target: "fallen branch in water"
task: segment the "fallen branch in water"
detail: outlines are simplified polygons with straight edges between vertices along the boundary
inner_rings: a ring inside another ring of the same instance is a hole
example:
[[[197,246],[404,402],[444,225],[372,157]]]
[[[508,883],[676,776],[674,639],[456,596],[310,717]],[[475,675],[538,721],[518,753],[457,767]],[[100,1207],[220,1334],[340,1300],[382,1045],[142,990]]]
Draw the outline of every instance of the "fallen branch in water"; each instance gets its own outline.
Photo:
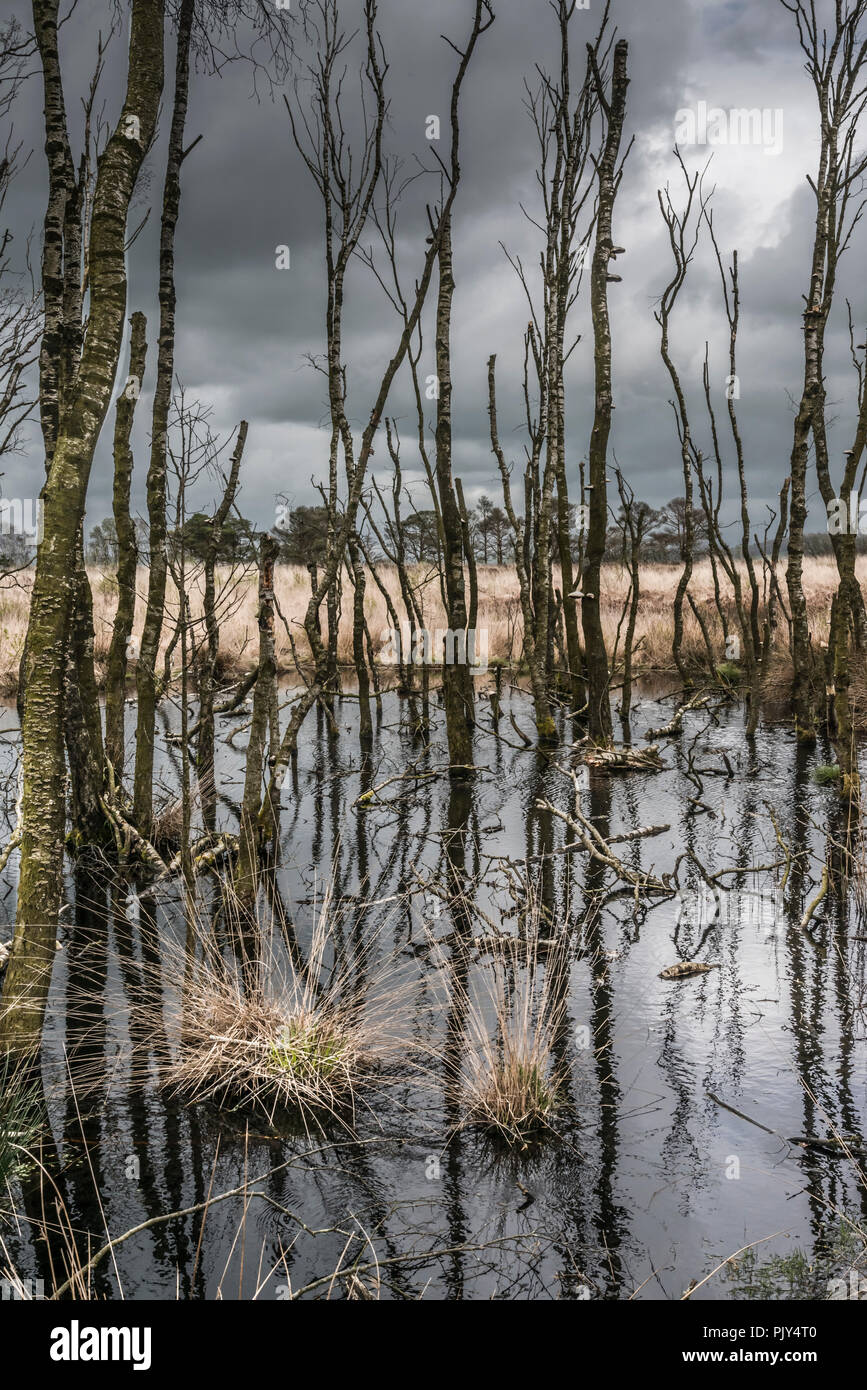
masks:
[[[809,924],[819,906],[826,896],[829,888],[829,871],[826,863],[823,868],[819,891],[814,898],[808,905],[800,922],[800,930],[806,933]]]
[[[165,862],[155,848],[123,815],[115,804],[104,797],[100,797],[100,805],[110,822],[123,836],[127,844],[132,844],[144,860],[159,871],[161,877],[167,867]]]
[[[631,831],[619,833],[608,837],[607,844],[623,843],[656,836],[670,830],[670,823],[637,828]],[[557,849],[526,856],[521,862],[526,864],[541,862],[586,848],[582,841],[571,841]],[[487,853],[486,857],[494,861],[502,861],[512,865],[516,862],[508,856]]]
[[[713,1093],[708,1091],[706,1093],[711,1100],[717,1105],[758,1128],[769,1134],[781,1138],[785,1138],[779,1132],[768,1127],[723,1101]]]
[[[860,1157],[867,1156],[867,1146],[855,1139],[850,1137],[838,1138],[816,1138],[808,1136],[794,1136],[789,1138],[788,1142],[803,1148],[814,1148],[833,1157],[847,1157],[851,1159],[854,1154]]]
[[[589,748],[581,755],[581,759],[586,765],[608,771],[659,771],[665,768],[656,746],[640,749],[625,745],[620,747],[608,748]]]
[[[522,740],[524,745],[527,747],[533,747],[532,741],[522,730],[517,723],[513,712],[510,711],[509,715],[510,723],[515,731]]]
[[[360,795],[353,804],[354,808],[365,809],[374,804],[390,804],[388,803],[375,803],[379,792],[396,783],[423,781],[446,775],[455,770],[471,770],[458,765],[447,764],[442,767],[419,771],[416,764],[411,764],[409,770],[391,777]],[[473,766],[476,771],[487,770],[480,768]]]
[[[536,808],[547,811],[567,824],[583,847],[593,858],[609,867],[621,880],[629,884],[638,892],[647,892],[673,895],[675,890],[670,884],[667,875],[662,878],[649,874],[640,874],[626,867],[593,824],[585,818],[580,810],[580,790],[577,777],[574,770],[560,767],[560,771],[571,778],[575,792],[574,810],[571,814],[562,810],[547,799],[537,799]]]
[[[258,673],[258,667],[254,667],[242,681],[234,688],[233,692],[225,702],[214,706],[213,715],[224,715],[230,713],[239,707],[243,702],[255,683]],[[187,730],[187,742],[192,740],[197,736],[202,723],[198,721]],[[179,745],[183,741],[181,733],[168,733],[166,737],[166,742]]]
[[[238,853],[238,836],[229,832],[224,832],[215,840],[210,834],[197,841],[191,848],[191,860],[194,871],[199,872],[211,866],[223,855],[234,855]],[[179,851],[167,866],[160,877],[165,878],[173,875],[181,870],[183,861],[183,851]]]
[[[649,741],[662,738],[678,737],[682,731],[683,718],[687,713],[697,709],[706,707],[711,697],[709,693],[699,692],[679,707],[668,724],[658,729],[648,729],[645,733],[645,739]]]

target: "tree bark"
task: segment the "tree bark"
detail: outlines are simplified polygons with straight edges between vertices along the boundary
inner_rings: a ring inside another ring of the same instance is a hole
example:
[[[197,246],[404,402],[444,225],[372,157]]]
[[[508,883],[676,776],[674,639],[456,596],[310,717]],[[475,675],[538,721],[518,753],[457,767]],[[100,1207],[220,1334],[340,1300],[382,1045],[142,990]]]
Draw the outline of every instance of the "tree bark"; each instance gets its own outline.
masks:
[[[204,566],[203,612],[207,639],[207,654],[199,674],[199,718],[197,732],[197,773],[205,828],[213,833],[216,828],[216,790],[214,778],[214,697],[219,646],[219,626],[216,613],[215,568],[222,530],[236,495],[240,466],[248,430],[248,422],[241,421],[223,496],[212,520]]]
[[[115,417],[113,511],[118,546],[117,579],[118,599],[107,663],[105,699],[105,749],[118,785],[122,784],[125,762],[125,696],[129,643],[134,621],[138,556],[135,526],[130,511],[130,498],[133,458],[130,443],[134,412],[144,375],[146,356],[146,320],[143,313],[137,312],[131,316],[130,354],[128,380],[117,399]]]
[[[439,289],[436,320],[436,362],[438,385],[435,467],[442,527],[442,541],[447,623],[457,642],[464,638],[463,663],[459,644],[456,662],[444,659],[442,670],[443,692],[450,765],[455,776],[465,776],[472,763],[473,688],[466,647],[468,622],[464,568],[464,547],[459,505],[452,474],[452,440],[451,407],[452,392],[450,332],[454,286],[451,235],[451,216],[450,212],[442,227],[439,249]]]
[[[94,199],[89,257],[90,309],[87,335],[78,369],[59,417],[57,439],[44,492],[43,539],[39,546],[28,628],[26,695],[23,728],[22,848],[15,935],[4,987],[4,1012],[0,1022],[0,1048],[32,1051],[39,1046],[55,948],[56,928],[61,899],[64,820],[63,688],[76,586],[76,551],[94,450],[108,408],[121,350],[126,302],[125,244],[128,208],[143,156],[153,137],[163,79],[163,3],[159,0],[133,0],[127,88],[121,117],[100,158]],[[33,0],[37,31],[56,32],[57,5],[53,0]],[[57,75],[56,39],[41,52],[47,90]]]
[[[157,658],[164,616],[167,571],[166,542],[166,477],[168,424],[174,372],[175,316],[174,244],[180,204],[180,174],[184,153],[183,142],[188,100],[190,43],[195,6],[194,0],[182,0],[178,26],[174,98],[163,197],[160,242],[159,304],[160,310],[156,378],[153,403],[151,449],[147,481],[147,499],[149,526],[149,567],[147,603],[136,675],[137,697],[136,753],[133,797],[135,822],[141,833],[150,838],[153,809],[153,776],[155,720],[157,697]]]
[[[601,565],[604,557],[607,528],[607,452],[612,410],[611,341],[607,286],[612,249],[612,218],[617,189],[617,166],[626,106],[628,44],[620,39],[614,49],[611,98],[608,104],[599,84],[598,95],[606,116],[607,125],[605,145],[598,169],[598,208],[591,278],[591,308],[594,338],[595,410],[588,459],[590,497],[587,540],[582,585],[582,618],[587,676],[588,731],[593,741],[608,742],[612,736],[608,662],[601,620]],[[595,71],[595,57],[590,49],[589,55]]]
[[[276,668],[274,654],[274,562],[278,548],[272,537],[267,535],[262,538],[260,550],[259,625],[259,656],[257,680],[254,690],[252,723],[247,751],[239,844],[239,859],[234,887],[244,908],[249,911],[255,903],[258,880],[258,868],[261,831],[259,816],[266,745],[268,737]]]

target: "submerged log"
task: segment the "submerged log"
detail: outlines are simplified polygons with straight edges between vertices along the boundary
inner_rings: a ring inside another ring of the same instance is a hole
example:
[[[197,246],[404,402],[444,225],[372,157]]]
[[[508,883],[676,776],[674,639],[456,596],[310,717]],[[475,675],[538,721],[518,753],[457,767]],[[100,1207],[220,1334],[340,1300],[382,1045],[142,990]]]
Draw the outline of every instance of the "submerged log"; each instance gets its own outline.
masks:
[[[816,1138],[808,1136],[795,1136],[789,1138],[789,1142],[803,1148],[812,1148],[834,1157],[847,1157],[851,1155],[867,1156],[867,1147],[861,1139],[855,1136]]]
[[[679,961],[659,972],[659,978],[666,980],[678,980],[705,973],[720,967],[718,963],[709,964],[692,961]]]

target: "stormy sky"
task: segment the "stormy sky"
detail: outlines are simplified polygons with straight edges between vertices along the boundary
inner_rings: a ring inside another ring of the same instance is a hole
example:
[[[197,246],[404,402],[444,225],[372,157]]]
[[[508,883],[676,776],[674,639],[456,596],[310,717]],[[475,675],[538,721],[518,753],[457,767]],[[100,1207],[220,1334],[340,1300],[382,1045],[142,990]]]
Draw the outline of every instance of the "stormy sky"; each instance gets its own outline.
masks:
[[[738,411],[744,440],[754,528],[762,530],[788,468],[794,406],[802,372],[800,326],[808,277],[814,201],[807,180],[817,163],[817,113],[792,17],[778,0],[612,0],[612,23],[629,44],[627,139],[633,139],[614,215],[615,242],[627,249],[615,266],[623,281],[610,287],[615,405],[611,449],[638,496],[658,506],[680,491],[680,459],[653,306],[672,271],[656,192],[668,182],[676,205],[684,193],[672,146],[684,111],[760,109],[774,141],[681,145],[690,172],[710,162],[715,227],[724,256],[737,247],[741,274]],[[323,219],[318,193],[292,141],[283,91],[309,102],[305,70],[313,54],[299,31],[292,73],[273,88],[242,58],[214,73],[201,61],[193,77],[186,138],[203,137],[183,166],[176,271],[178,297],[176,371],[188,397],[209,409],[213,431],[228,439],[242,417],[250,422],[240,510],[263,526],[273,525],[277,493],[297,504],[317,501],[314,484],[327,470],[326,380],[309,363],[324,347]],[[483,491],[499,500],[499,481],[488,437],[486,363],[497,352],[501,435],[508,456],[520,465],[523,450],[522,335],[528,316],[522,289],[499,244],[523,260],[535,289],[541,234],[520,210],[538,213],[538,144],[527,112],[524,79],[536,85],[535,65],[553,68],[557,30],[548,0],[494,0],[496,23],[481,39],[463,90],[462,180],[454,211],[454,467],[473,503]],[[459,44],[469,31],[471,0],[379,0],[379,26],[389,63],[387,148],[408,173],[434,165],[424,123],[431,113],[442,117],[441,154],[446,155],[448,98],[457,60],[443,33]],[[700,379],[705,340],[710,342],[713,401],[724,426],[728,341],[716,264],[704,238],[672,321],[672,346],[689,397],[694,435],[701,448],[711,448]],[[171,39],[159,139],[147,162],[130,219],[135,226],[153,201],[151,216],[129,254],[129,306],[148,315],[149,362],[136,420],[134,506],[142,514],[155,357],[159,212],[174,59]],[[367,266],[355,263],[347,285],[345,347],[351,420],[360,432],[399,332],[397,318]],[[840,463],[853,431],[856,379],[851,365],[845,301],[849,297],[857,330],[867,322],[863,236],[859,226],[845,260],[829,334],[827,368],[832,457]],[[41,79],[37,71],[25,84],[13,111],[14,139],[29,156],[4,210],[20,266],[29,238],[36,265],[45,199],[45,167],[41,139]],[[112,6],[99,0],[81,0],[62,33],[64,80],[74,139],[80,138],[80,103],[93,67],[98,34],[110,29]],[[575,488],[592,421],[592,342],[586,280],[571,326],[582,337],[567,367],[568,465]],[[400,267],[408,290],[422,264],[426,205],[438,197],[439,180],[431,173],[409,184],[399,207]],[[404,478],[424,507],[408,380],[401,378],[388,404],[402,431]],[[21,454],[3,459],[5,496],[31,497],[43,467],[38,428]],[[111,514],[111,413],[96,455],[88,500],[88,527]],[[116,118],[124,78],[126,22],[110,44],[102,93],[107,120]],[[593,0],[571,22],[575,78],[600,21],[603,0]],[[347,52],[347,113],[357,113],[359,48]],[[434,371],[432,319],[427,314],[422,374]],[[361,21],[361,0],[340,0],[348,32]],[[384,440],[372,462],[381,479],[390,476]],[[3,0],[3,10],[29,23],[29,6]],[[291,269],[275,268],[275,247],[289,245]],[[737,480],[725,431],[729,497]],[[814,504],[809,525],[818,530],[824,518]],[[237,49],[248,48],[251,34],[238,30]],[[373,228],[363,241],[378,250]]]

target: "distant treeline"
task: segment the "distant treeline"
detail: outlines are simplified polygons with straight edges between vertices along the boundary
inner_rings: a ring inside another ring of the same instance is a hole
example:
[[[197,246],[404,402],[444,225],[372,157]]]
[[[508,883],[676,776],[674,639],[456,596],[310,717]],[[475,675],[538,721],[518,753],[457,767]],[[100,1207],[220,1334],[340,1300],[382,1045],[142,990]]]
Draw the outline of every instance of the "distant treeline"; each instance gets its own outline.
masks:
[[[279,546],[278,562],[300,564],[321,563],[327,551],[327,511],[324,506],[299,506],[281,513],[281,523],[270,531]],[[634,504],[645,518],[639,554],[646,563],[680,563],[683,532],[683,499],[674,499],[658,510],[643,503]],[[511,564],[509,522],[503,510],[484,495],[469,513],[470,535],[475,557],[480,564]],[[218,562],[253,561],[261,529],[244,517],[228,517],[223,525],[217,549]],[[404,520],[407,557],[413,563],[437,562],[437,522],[434,510],[411,511]],[[171,530],[168,539],[172,554],[179,554],[182,543],[188,561],[203,561],[210,534],[210,517],[198,511],[188,518],[183,528]],[[108,517],[90,530],[86,550],[87,563],[108,568],[117,565],[118,545],[114,520]],[[0,531],[0,559],[6,565],[28,565],[35,557],[35,540]],[[804,533],[804,554],[808,556],[832,555],[831,535],[824,531]],[[616,514],[606,536],[606,558],[618,560],[624,544],[623,516]],[[703,511],[694,509],[695,556],[708,553],[707,532]],[[579,559],[581,542],[580,510],[571,506],[570,546],[574,559]],[[140,520],[136,525],[139,564],[148,565],[147,526]],[[867,554],[867,535],[857,535],[856,553]],[[367,549],[374,558],[383,558],[373,536]]]
[[[298,564],[322,563],[327,552],[328,512],[324,506],[279,507],[280,522],[270,530],[279,547],[278,562]],[[637,501],[633,506],[644,518],[639,555],[647,563],[680,563],[684,528],[684,500],[677,497],[658,509]],[[476,560],[482,564],[511,564],[510,525],[504,510],[484,495],[468,514],[471,541]],[[404,535],[408,561],[414,563],[436,563],[438,551],[437,518],[433,509],[410,510],[404,519]],[[244,517],[228,517],[222,528],[217,555],[222,564],[253,558],[261,529]],[[182,544],[189,561],[204,560],[210,534],[210,519],[202,512],[191,514],[183,528],[170,531],[168,539],[172,552],[179,553]],[[112,517],[91,528],[86,553],[88,564],[105,567],[117,564],[117,535]],[[0,554],[4,560],[17,559],[24,564],[36,548],[15,536],[0,535]],[[624,544],[624,520],[621,509],[613,518],[606,537],[606,559],[618,560]],[[804,534],[804,554],[810,556],[832,555],[831,536],[825,531]],[[708,552],[707,530],[703,510],[693,509],[696,557]],[[570,546],[574,559],[579,559],[582,533],[580,508],[570,506]],[[147,528],[142,521],[136,525],[140,564],[148,565]],[[867,554],[867,535],[859,535],[855,541],[858,554]],[[383,558],[373,535],[367,548],[373,558]]]

